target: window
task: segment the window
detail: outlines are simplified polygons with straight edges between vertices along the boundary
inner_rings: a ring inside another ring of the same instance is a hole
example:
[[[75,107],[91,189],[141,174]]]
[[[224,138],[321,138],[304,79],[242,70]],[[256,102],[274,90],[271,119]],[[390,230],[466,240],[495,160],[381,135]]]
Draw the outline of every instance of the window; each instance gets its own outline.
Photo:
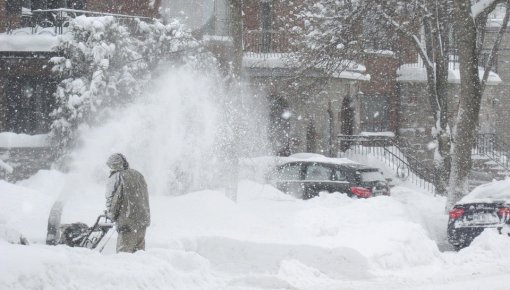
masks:
[[[77,10],[85,10],[86,1],[84,0],[67,0],[67,8]]]
[[[15,77],[8,80],[7,89],[7,130],[16,133],[35,134],[48,133],[50,124],[50,114],[53,108],[54,102],[52,93],[55,89],[55,83],[47,80],[33,77]]]
[[[307,166],[307,172],[306,170],[305,180],[332,180],[333,178],[333,172],[332,168],[319,164],[311,164]]]
[[[290,121],[289,119],[291,114],[288,102],[282,97],[278,96],[271,96],[270,101],[270,114],[269,119],[270,121],[268,130],[273,149],[276,155],[281,156],[289,156],[291,152],[290,151]]]
[[[370,132],[381,132],[389,130],[389,115],[390,105],[388,96],[384,95],[364,95],[361,101],[362,105],[362,130]]]
[[[345,181],[346,179],[346,177],[345,172],[339,169],[335,169],[333,173],[332,180],[335,181]]]
[[[396,37],[391,28],[386,25],[385,23],[375,19],[372,17],[366,17],[363,22],[363,31],[365,48],[375,50],[394,50],[393,44],[397,41]]]
[[[261,28],[262,32],[261,33],[261,52],[266,53],[271,51],[271,46],[272,38],[271,40],[272,18],[272,4],[268,1],[262,1],[260,4],[260,10],[261,16],[260,14]]]
[[[21,6],[24,8],[31,10],[31,0],[22,0],[21,2]]]
[[[7,14],[21,14],[22,10],[22,2],[19,0],[7,0],[5,6]]]
[[[281,180],[300,180],[301,174],[301,164],[291,164],[283,167],[279,169],[278,174],[278,179]]]
[[[362,171],[361,174],[361,181],[364,182],[385,181],[384,180],[384,178],[381,172],[379,171]]]

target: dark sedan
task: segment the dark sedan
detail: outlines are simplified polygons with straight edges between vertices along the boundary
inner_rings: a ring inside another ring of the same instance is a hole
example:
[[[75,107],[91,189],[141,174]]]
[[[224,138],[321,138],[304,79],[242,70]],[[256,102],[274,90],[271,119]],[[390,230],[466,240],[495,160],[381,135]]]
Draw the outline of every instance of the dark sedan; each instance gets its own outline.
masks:
[[[447,230],[448,240],[457,250],[470,245],[471,242],[486,229],[492,229],[500,232],[504,229],[510,227],[510,181],[507,180],[503,181],[498,181],[483,185],[476,188],[457,203],[449,213],[449,218]]]
[[[351,197],[363,198],[367,198],[378,195],[390,195],[388,184],[379,169],[356,163],[341,163],[314,161],[292,161],[281,165],[276,168],[269,178],[271,183],[280,190],[300,198],[307,199],[318,196],[320,192],[327,192],[331,193],[336,192],[344,193]]]

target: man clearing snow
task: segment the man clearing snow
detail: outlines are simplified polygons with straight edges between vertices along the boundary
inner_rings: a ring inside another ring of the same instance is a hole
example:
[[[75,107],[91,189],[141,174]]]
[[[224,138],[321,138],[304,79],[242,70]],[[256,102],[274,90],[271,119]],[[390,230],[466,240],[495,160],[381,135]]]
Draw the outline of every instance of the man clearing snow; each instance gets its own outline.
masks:
[[[117,252],[128,252],[132,253],[136,251],[145,249],[145,237],[146,229],[150,224],[150,210],[149,206],[147,185],[142,174],[135,170],[130,168],[126,159],[122,154],[118,153],[109,157],[107,164],[111,171],[107,186],[106,199],[106,205],[109,217],[116,223],[118,235],[117,248]]]

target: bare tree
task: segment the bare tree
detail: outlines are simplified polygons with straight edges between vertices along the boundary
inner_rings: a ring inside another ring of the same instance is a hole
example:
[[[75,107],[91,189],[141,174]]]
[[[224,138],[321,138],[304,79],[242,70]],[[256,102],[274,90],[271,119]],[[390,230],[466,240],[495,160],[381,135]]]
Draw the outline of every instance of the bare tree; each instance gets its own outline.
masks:
[[[455,33],[458,45],[460,68],[461,88],[458,114],[453,134],[454,140],[452,151],[452,165],[450,177],[450,188],[446,208],[450,209],[468,191],[468,175],[471,168],[471,150],[478,124],[481,100],[485,86],[502,38],[508,24],[510,4],[508,0],[504,1],[492,0],[479,1],[473,5],[471,0],[454,0]],[[492,47],[488,62],[484,67],[484,75],[480,81],[479,66],[478,56],[484,41],[479,39],[486,27],[487,15],[496,8],[496,4],[506,3],[506,14],[497,38]]]
[[[372,19],[372,25],[380,25],[381,29],[390,29],[411,44],[422,60],[426,70],[428,99],[434,113],[435,127],[433,136],[437,144],[435,157],[435,186],[439,194],[448,195],[448,207],[454,203],[466,192],[467,180],[471,167],[471,150],[477,126],[482,94],[508,22],[508,0],[446,0],[442,1],[426,0],[365,0],[355,1],[305,0],[302,16],[304,23],[304,35],[306,40],[303,51],[305,55],[302,60],[310,66],[325,68],[329,72],[343,67],[350,60],[358,60],[362,54],[364,42],[379,39],[368,39],[375,36],[359,33],[363,19]],[[489,13],[500,3],[507,3],[507,12],[488,60],[484,67],[484,74],[480,80],[478,73],[478,59],[483,43]],[[449,129],[448,110],[448,76],[450,57],[458,52],[461,74],[461,96],[455,130]],[[456,43],[449,43],[455,34]],[[453,35],[453,22],[457,28]]]
[[[408,1],[403,0],[369,1],[343,1],[339,6],[338,1],[326,0],[307,0],[305,4],[303,16],[305,23],[305,37],[307,45],[303,46],[304,58],[303,62],[311,66],[325,68],[327,72],[343,69],[349,64],[349,60],[363,60],[364,44],[370,42],[379,42],[383,40],[374,35],[363,33],[364,26],[380,26],[376,29],[389,30],[397,33],[401,39],[405,39],[417,51],[423,62],[426,69],[428,98],[434,115],[435,124],[434,137],[436,141],[435,180],[436,191],[440,194],[446,195],[450,165],[450,145],[451,138],[447,112],[449,45],[449,38],[451,31],[451,19],[452,4],[451,0],[441,1],[418,0]]]
[[[448,120],[448,77],[450,48],[449,37],[451,33],[451,1],[430,1],[426,0],[408,1],[397,1],[380,1],[379,13],[384,20],[403,37],[409,40],[414,46],[422,60],[426,70],[428,98],[435,121],[433,137],[436,142],[435,167],[435,186],[437,194],[446,195],[450,166],[451,133]]]

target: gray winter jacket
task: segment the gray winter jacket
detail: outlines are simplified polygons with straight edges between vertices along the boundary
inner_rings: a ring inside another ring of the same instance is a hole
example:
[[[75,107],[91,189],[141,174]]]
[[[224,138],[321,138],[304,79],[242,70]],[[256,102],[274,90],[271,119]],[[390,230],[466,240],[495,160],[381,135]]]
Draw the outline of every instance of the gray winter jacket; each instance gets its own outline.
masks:
[[[150,212],[147,185],[142,174],[135,170],[129,168],[112,171],[108,182],[106,196],[106,204],[108,212],[113,221],[117,223],[117,228],[121,230],[125,229],[134,230],[144,228],[150,226]]]

